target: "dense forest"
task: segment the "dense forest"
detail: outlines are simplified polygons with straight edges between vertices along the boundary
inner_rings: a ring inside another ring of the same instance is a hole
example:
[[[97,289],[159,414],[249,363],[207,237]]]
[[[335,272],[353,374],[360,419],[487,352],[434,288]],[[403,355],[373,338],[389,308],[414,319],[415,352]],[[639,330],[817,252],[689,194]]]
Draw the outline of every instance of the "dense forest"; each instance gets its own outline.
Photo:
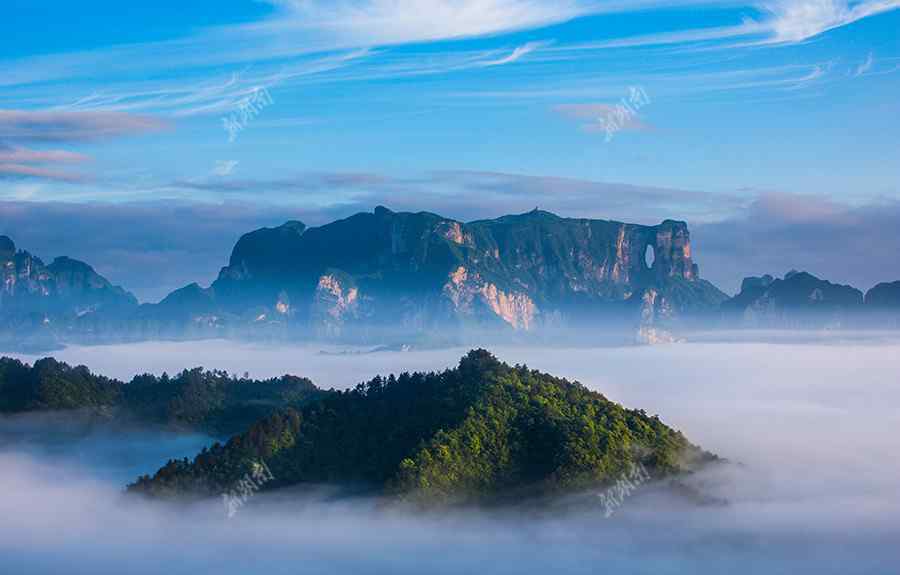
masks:
[[[611,484],[640,462],[656,478],[688,471],[716,457],[691,444],[683,435],[640,410],[629,410],[578,384],[519,366],[503,364],[483,349],[467,354],[455,369],[437,373],[417,373],[375,378],[348,391],[323,395],[319,400],[275,413],[229,441],[204,450],[193,460],[171,460],[153,476],[143,476],[127,488],[131,492],[164,499],[216,497],[228,490],[263,462],[274,477],[263,489],[324,483],[356,488],[421,504],[483,504],[565,493]]]
[[[139,375],[128,384],[91,373],[86,366],[73,367],[50,358],[39,360],[32,367],[15,359],[1,358],[0,363],[0,414],[42,411],[85,410],[98,416],[128,422],[156,424],[174,429],[202,431],[216,435],[227,436],[244,431],[257,421],[285,407],[296,406],[327,393],[318,389],[310,380],[289,375],[261,381],[198,368],[184,371],[174,376]]]

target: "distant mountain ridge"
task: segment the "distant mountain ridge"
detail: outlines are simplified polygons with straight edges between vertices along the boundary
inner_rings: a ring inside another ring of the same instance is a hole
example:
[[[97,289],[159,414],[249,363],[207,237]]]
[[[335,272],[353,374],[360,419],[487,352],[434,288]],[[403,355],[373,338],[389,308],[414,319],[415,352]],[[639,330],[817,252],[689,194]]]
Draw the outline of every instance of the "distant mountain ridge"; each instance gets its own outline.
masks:
[[[807,272],[790,271],[783,278],[777,279],[770,275],[745,278],[737,295],[722,303],[723,318],[727,324],[748,327],[789,328],[900,327],[900,282],[883,283],[874,287],[865,294],[852,286],[836,284],[819,278]]]
[[[86,263],[66,257],[58,257],[48,266],[39,258],[26,251],[17,250],[13,240],[6,236],[0,236],[0,307],[6,316],[11,312],[31,313],[44,310],[56,313],[72,313],[77,314],[101,308],[132,308],[138,305],[137,299],[121,287],[113,285]]]
[[[699,276],[698,266],[692,260],[689,234],[686,223],[668,220],[655,227],[599,220],[569,219],[538,210],[523,214],[464,223],[426,212],[406,213],[379,207],[372,213],[362,213],[313,229],[297,221],[255,231],[240,238],[228,263],[208,290],[192,294],[199,303],[215,302],[218,319],[229,316],[244,322],[305,326],[319,337],[341,336],[354,328],[389,325],[412,331],[456,324],[529,331],[554,322],[573,322],[594,314],[624,318],[635,317],[643,306],[651,317],[673,317],[685,310],[713,310],[726,296]],[[649,249],[653,262],[644,259]]]
[[[159,303],[139,305],[133,295],[106,280],[85,263],[59,257],[49,266],[0,235],[0,341],[5,347],[51,349],[61,343],[220,338],[336,340],[369,344],[406,343],[427,336],[434,343],[457,343],[467,331],[517,336],[550,334],[559,329],[584,328],[584,333],[611,332],[649,342],[673,340],[666,328],[691,324],[784,327],[840,326],[853,323],[859,310],[900,317],[900,283],[876,285],[866,296],[849,286],[838,286],[803,272],[792,272],[781,280],[768,276],[746,279],[739,294],[731,299],[699,275],[687,223],[668,219],[654,226],[590,219],[563,218],[542,210],[465,223],[427,212],[396,212],[382,207],[314,228],[297,221],[245,233],[234,246],[229,261],[209,288],[193,283],[171,293]]]
[[[58,257],[49,265],[26,251],[17,249],[13,240],[6,236],[0,236],[0,340],[21,338],[32,333],[87,333],[117,330],[118,326],[110,325],[128,316],[138,308],[137,298],[119,286],[114,286],[86,263],[66,257]]]

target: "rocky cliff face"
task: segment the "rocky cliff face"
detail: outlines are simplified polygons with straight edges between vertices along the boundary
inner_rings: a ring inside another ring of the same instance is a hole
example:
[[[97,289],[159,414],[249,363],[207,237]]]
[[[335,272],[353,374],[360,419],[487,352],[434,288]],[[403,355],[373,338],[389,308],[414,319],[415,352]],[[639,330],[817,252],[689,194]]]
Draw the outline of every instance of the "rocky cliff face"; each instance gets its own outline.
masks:
[[[105,308],[136,308],[137,302],[133,296],[118,286],[114,286],[85,263],[65,257],[56,258],[50,265],[45,265],[42,260],[24,251],[17,251],[11,238],[3,236],[0,240],[0,315],[7,317],[14,314],[42,314],[50,318],[60,315],[71,314],[81,317]]]
[[[372,213],[363,213],[314,229],[297,222],[259,230],[243,236],[210,291],[223,311],[243,322],[263,317],[298,326],[310,326],[318,333],[339,334],[356,325],[389,325],[401,329],[425,329],[446,324],[495,326],[522,331],[537,330],[548,317],[587,321],[608,314],[638,315],[646,292],[652,288],[655,319],[672,319],[686,310],[698,312],[714,310],[725,296],[701,278],[691,253],[690,237],[686,223],[668,220],[654,227],[599,220],[567,219],[540,211],[465,224],[430,213],[398,213],[379,207]]]
[[[194,283],[174,292],[159,303],[138,306],[132,295],[111,284],[83,262],[61,257],[47,267],[37,258],[17,250],[9,238],[0,238],[0,316],[7,320],[16,314],[52,324],[66,337],[88,333],[109,338],[150,339],[161,337],[229,337],[235,335],[375,339],[391,332],[404,339],[421,334],[439,334],[462,328],[508,332],[539,332],[548,325],[615,329],[620,321],[633,328],[646,328],[717,309],[724,295],[700,277],[692,256],[687,224],[669,220],[653,227],[611,221],[561,218],[541,211],[465,223],[428,213],[397,213],[381,207],[313,229],[295,221],[245,234],[236,244],[227,265],[208,289]]]
[[[866,315],[865,322],[866,326],[894,328],[900,327],[900,281],[879,283],[865,294],[865,303]]]
[[[113,285],[85,263],[65,257],[57,258],[49,265],[25,251],[18,251],[10,238],[0,235],[0,344],[16,349],[33,345],[39,348],[53,347],[49,342],[76,334],[83,336],[102,333],[118,334],[122,323],[137,309],[137,300],[122,288]],[[33,343],[39,340],[46,343]]]
[[[885,283],[880,283],[868,291],[865,296],[865,305],[872,310],[881,310],[897,312],[900,311],[900,281]]]
[[[771,327],[841,327],[863,308],[863,293],[850,286],[834,284],[804,272],[791,271],[782,280],[767,276],[746,278],[743,282],[741,292],[733,298],[723,303],[722,308],[727,317],[748,326]]]
[[[499,319],[514,329],[528,331],[533,327],[538,308],[526,293],[508,293],[498,288],[495,284],[485,281],[478,272],[470,273],[466,267],[460,265],[455,271],[451,272],[448,281],[443,287],[443,295],[448,298],[453,311],[462,318],[471,319],[486,316]]]

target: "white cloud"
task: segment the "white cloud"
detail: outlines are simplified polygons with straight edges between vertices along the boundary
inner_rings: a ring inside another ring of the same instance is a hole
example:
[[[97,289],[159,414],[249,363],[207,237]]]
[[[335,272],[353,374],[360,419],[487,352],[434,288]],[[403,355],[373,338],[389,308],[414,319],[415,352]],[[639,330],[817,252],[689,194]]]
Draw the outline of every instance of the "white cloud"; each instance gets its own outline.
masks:
[[[217,160],[216,165],[213,170],[212,174],[216,176],[223,177],[228,176],[232,174],[239,163],[239,161],[235,160]]]
[[[865,74],[873,68],[874,62],[874,58],[873,53],[870,52],[867,57],[865,61],[858,66],[854,74],[855,78],[861,76]]]
[[[728,499],[727,506],[695,506],[644,487],[608,520],[583,503],[562,516],[549,507],[526,513],[414,512],[358,497],[347,501],[307,485],[285,496],[259,494],[231,521],[225,520],[221,499],[204,506],[169,507],[120,499],[122,485],[140,473],[152,472],[170,458],[197,453],[204,438],[98,428],[86,437],[65,435],[64,419],[20,418],[0,425],[8,430],[0,455],[0,516],[16,519],[0,522],[0,553],[14,571],[37,575],[72,571],[97,574],[218,573],[472,573],[595,573],[599,564],[616,573],[896,573],[896,534],[900,525],[900,461],[887,455],[895,450],[900,390],[895,384],[900,348],[896,341],[834,334],[779,334],[775,340],[758,341],[690,343],[668,346],[624,347],[505,347],[494,350],[500,358],[575,380],[629,407],[644,408],[704,447],[740,464],[697,475],[689,484]],[[345,389],[378,373],[443,369],[454,365],[466,348],[337,356],[320,353],[321,346],[294,347],[206,341],[67,348],[59,359],[85,364],[105,375],[127,377],[143,372],[175,372],[198,363],[263,378],[289,372],[311,377],[319,386]]]
[[[42,186],[38,184],[30,183],[20,184],[12,186],[12,197],[17,200],[22,201],[32,200],[41,192]]]
[[[509,64],[517,61],[528,54],[540,48],[543,44],[532,42],[515,48],[510,54],[504,57],[492,60],[490,60],[480,63],[484,67],[495,66]]]
[[[900,7],[900,0],[865,0],[857,2],[849,2],[845,0],[784,0],[764,5],[763,8],[774,16],[771,22],[774,42],[798,42],[811,38],[829,30],[855,22],[863,18]]]
[[[538,0],[271,0],[285,11],[286,17],[278,21],[280,26],[302,30],[318,31],[343,42],[371,45],[430,41],[488,35],[555,24],[586,14],[596,9],[596,3],[579,0],[560,0],[553,2]]]

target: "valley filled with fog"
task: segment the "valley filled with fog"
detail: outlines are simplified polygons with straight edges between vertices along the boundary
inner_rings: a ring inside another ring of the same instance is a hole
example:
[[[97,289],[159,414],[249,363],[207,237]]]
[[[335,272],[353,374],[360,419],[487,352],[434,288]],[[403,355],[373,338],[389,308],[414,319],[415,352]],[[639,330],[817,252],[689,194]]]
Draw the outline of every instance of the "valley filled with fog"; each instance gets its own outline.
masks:
[[[323,573],[346,572],[451,573],[589,573],[610,570],[632,573],[892,573],[900,569],[900,460],[893,456],[900,417],[895,407],[900,401],[900,341],[881,334],[803,335],[757,336],[668,345],[600,348],[492,347],[498,358],[576,380],[618,402],[655,414],[699,445],[729,460],[690,479],[691,484],[725,505],[702,505],[651,484],[641,486],[607,519],[601,506],[578,501],[564,510],[411,512],[370,499],[332,499],[326,486],[284,496],[278,492],[255,495],[233,518],[226,518],[220,500],[182,510],[123,497],[123,486],[140,474],[151,473],[170,458],[190,457],[215,438],[152,430],[116,429],[80,422],[76,415],[26,415],[0,419],[0,516],[17,519],[0,523],[0,553],[9,572],[178,573]],[[289,373],[310,377],[319,387],[347,389],[375,375],[453,367],[468,348],[367,353],[358,349],[262,346],[210,341],[68,348],[53,355],[73,365],[83,363],[99,374],[125,379],[142,372],[174,372],[199,365],[263,378]]]

